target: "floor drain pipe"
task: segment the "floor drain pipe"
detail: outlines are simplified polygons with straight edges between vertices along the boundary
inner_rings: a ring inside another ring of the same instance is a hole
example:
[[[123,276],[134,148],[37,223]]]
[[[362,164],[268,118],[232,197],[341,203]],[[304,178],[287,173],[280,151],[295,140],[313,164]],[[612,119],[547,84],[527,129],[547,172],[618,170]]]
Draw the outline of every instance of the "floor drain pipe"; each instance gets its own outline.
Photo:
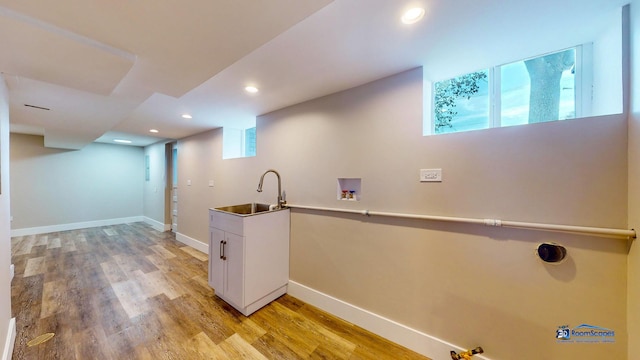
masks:
[[[474,349],[469,350],[459,353],[459,354],[454,351],[450,352],[452,360],[470,360],[473,355],[477,354],[481,354],[484,352],[482,348],[483,347],[477,347]]]

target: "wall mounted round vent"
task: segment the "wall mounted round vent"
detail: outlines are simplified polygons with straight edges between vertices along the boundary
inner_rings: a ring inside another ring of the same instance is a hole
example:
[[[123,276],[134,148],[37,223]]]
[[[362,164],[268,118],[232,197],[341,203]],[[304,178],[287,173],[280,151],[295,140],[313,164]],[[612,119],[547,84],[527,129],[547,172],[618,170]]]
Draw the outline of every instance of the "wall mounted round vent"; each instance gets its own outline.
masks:
[[[538,256],[545,262],[550,263],[558,263],[565,259],[567,253],[566,248],[560,245],[552,243],[543,243],[538,246],[537,251]]]

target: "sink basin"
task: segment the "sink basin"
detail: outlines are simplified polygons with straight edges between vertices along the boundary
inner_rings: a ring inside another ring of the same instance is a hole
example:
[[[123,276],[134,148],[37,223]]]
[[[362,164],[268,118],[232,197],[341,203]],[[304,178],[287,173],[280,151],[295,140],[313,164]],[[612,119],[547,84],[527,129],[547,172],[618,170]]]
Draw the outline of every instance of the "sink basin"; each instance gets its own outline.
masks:
[[[246,204],[234,205],[215,208],[214,210],[216,210],[230,213],[243,216],[259,214],[260,213],[269,211],[270,206],[269,204],[255,203],[248,203]]]

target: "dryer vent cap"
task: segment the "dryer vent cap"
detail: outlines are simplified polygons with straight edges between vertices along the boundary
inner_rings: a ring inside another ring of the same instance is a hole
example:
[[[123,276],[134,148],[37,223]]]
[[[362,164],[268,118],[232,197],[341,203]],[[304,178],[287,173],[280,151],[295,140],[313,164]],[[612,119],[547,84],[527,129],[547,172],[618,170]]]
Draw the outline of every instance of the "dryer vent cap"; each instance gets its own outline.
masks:
[[[563,260],[566,256],[566,248],[560,245],[551,243],[543,243],[538,246],[537,253],[540,258],[544,261],[550,263],[557,263]]]

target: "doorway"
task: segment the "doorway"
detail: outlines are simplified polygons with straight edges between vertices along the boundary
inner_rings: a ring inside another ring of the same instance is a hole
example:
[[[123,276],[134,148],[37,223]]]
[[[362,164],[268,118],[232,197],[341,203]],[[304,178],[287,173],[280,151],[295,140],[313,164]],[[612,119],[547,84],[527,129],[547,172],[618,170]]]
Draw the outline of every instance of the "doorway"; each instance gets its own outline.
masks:
[[[167,171],[166,175],[165,202],[165,224],[169,225],[172,232],[176,233],[178,229],[178,191],[177,187],[178,181],[178,151],[177,142],[173,142],[165,144],[166,167]]]

